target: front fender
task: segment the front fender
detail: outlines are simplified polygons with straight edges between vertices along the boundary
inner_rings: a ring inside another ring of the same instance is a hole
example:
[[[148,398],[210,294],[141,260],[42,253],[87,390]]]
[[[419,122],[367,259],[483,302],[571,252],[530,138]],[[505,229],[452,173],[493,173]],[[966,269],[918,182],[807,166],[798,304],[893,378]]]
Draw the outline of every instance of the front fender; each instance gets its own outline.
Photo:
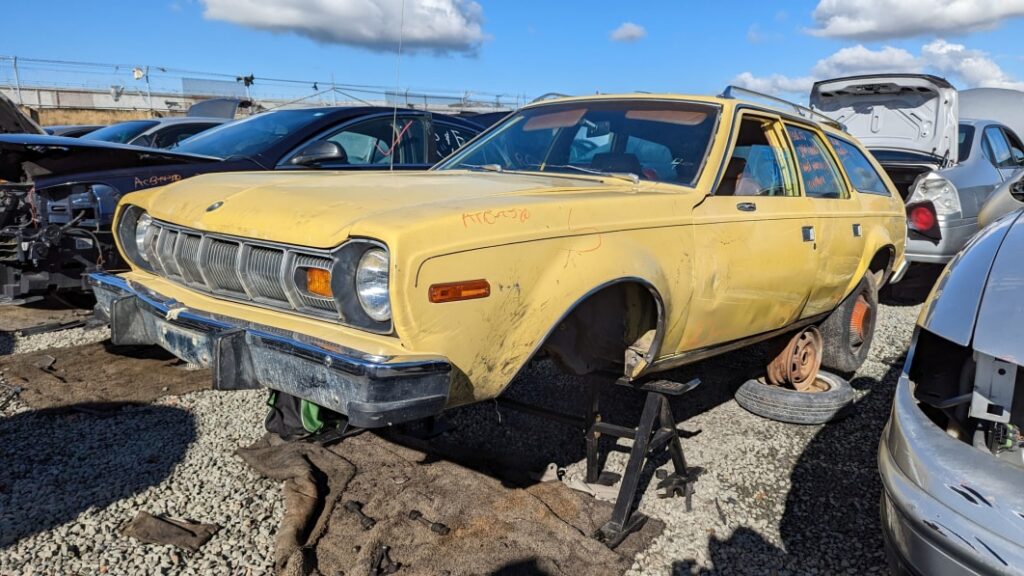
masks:
[[[682,308],[676,309],[671,289],[684,274],[688,286],[691,271],[688,253],[672,255],[666,242],[671,233],[661,229],[582,235],[486,248],[431,258],[423,262],[405,284],[401,305],[394,310],[395,331],[412,350],[430,350],[445,356],[464,377],[464,383],[453,386],[451,404],[455,405],[497,397],[532,357],[563,318],[591,294],[616,282],[631,281],[646,285],[660,305],[660,315],[655,343],[663,348],[669,331],[664,318],[679,319]],[[490,282],[491,294],[486,298],[438,304],[428,302],[428,288],[433,284],[481,278]],[[680,228],[673,228],[682,240]]]

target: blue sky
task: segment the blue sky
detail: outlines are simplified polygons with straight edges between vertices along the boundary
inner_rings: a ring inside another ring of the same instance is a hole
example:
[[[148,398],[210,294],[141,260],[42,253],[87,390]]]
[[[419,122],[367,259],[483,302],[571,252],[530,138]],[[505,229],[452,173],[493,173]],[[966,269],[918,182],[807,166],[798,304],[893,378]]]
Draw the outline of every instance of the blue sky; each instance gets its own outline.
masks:
[[[891,69],[938,72],[962,86],[984,85],[1016,86],[1024,77],[1024,54],[1019,39],[1024,37],[1024,1],[1010,0],[927,0],[819,0],[776,3],[745,1],[711,2],[652,0],[641,2],[582,1],[406,0],[406,51],[401,63],[401,88],[537,95],[547,92],[582,93],[642,90],[710,93],[733,81],[775,92],[800,94],[815,77]],[[8,0],[5,20],[23,25],[5,27],[0,54],[31,58],[171,66],[176,68],[264,77],[328,81],[333,73],[339,83],[394,86],[396,59],[393,40],[397,35],[400,0],[151,0]],[[627,22],[625,42],[614,40],[611,33]]]

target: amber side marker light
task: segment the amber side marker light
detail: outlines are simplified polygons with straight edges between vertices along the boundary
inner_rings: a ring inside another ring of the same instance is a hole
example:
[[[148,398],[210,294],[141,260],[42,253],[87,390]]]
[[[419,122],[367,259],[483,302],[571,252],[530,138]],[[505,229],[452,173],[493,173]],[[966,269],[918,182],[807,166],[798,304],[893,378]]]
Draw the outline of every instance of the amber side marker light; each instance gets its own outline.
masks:
[[[330,271],[317,268],[306,268],[306,289],[309,293],[328,298],[333,298],[333,293],[331,287],[331,275]]]
[[[433,303],[440,303],[471,299],[484,298],[490,296],[490,286],[487,280],[482,279],[456,282],[437,284],[429,286],[429,301]]]

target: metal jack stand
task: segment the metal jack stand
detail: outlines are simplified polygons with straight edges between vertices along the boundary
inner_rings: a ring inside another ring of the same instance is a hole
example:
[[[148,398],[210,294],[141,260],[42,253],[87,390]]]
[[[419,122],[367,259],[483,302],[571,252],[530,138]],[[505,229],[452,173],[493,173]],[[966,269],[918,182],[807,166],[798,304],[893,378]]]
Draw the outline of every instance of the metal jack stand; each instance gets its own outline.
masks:
[[[587,458],[587,483],[597,482],[600,472],[598,443],[601,434],[634,440],[610,520],[593,535],[612,549],[618,546],[629,534],[640,529],[647,520],[646,516],[635,510],[634,501],[645,463],[667,447],[675,470],[669,474],[659,470],[657,487],[661,498],[685,496],[687,512],[692,510],[693,484],[703,469],[687,467],[674,416],[667,396],[678,396],[694,390],[701,382],[697,379],[684,383],[661,380],[635,383],[620,379],[615,383],[648,393],[638,428],[634,429],[602,422],[599,413],[599,391],[593,383],[589,392],[586,442]]]

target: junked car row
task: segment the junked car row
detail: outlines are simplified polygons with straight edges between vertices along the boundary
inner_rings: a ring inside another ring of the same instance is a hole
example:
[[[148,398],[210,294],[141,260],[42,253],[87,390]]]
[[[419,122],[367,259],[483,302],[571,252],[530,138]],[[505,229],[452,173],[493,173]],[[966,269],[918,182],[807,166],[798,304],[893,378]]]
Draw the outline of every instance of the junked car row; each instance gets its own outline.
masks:
[[[98,269],[117,270],[126,267],[115,247],[110,225],[118,199],[126,193],[171,183],[202,173],[238,171],[315,169],[360,170],[388,167],[399,169],[426,169],[483,129],[470,120],[419,111],[360,107],[352,108],[315,108],[264,112],[202,132],[168,150],[90,140],[86,137],[73,139],[31,134],[0,134],[0,190],[0,302],[24,302],[53,290],[84,289],[84,274]],[[153,133],[152,128],[131,138],[164,138],[167,133]],[[193,124],[183,121],[158,123],[172,127]],[[402,134],[394,144],[393,134]]]
[[[266,112],[214,128],[165,151],[34,136],[1,136],[0,257],[4,295],[11,299],[87,279],[115,345],[156,345],[191,363],[211,367],[216,390],[268,388],[274,405],[292,404],[300,433],[319,433],[334,425],[377,428],[433,417],[455,407],[498,398],[528,362],[543,355],[574,375],[605,375],[625,385],[656,381],[670,369],[762,341],[777,346],[762,380],[745,383],[736,398],[754,414],[791,422],[826,422],[847,412],[854,394],[844,378],[864,362],[873,339],[879,288],[902,277],[909,262],[949,264],[924,307],[880,448],[883,526],[894,569],[920,573],[1013,573],[1020,561],[1024,511],[1013,492],[1022,467],[1023,417],[1014,394],[1020,357],[1012,322],[1021,314],[1017,211],[979,233],[978,214],[1000,186],[1024,200],[1024,147],[1006,118],[961,118],[958,92],[942,78],[922,75],[873,75],[815,83],[807,109],[731,88],[719,96],[637,94],[560,98],[530,104],[488,128],[468,120],[412,110],[323,108]]]

